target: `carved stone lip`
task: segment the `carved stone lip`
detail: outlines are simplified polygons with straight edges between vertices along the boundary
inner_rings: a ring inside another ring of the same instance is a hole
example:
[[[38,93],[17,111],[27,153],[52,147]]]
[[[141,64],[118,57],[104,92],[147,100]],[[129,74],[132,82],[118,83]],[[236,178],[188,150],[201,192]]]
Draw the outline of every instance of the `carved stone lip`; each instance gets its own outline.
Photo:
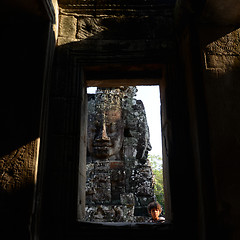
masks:
[[[103,143],[97,143],[93,144],[93,147],[98,148],[111,147],[114,145],[110,143],[106,143],[102,142]]]
[[[110,148],[113,146],[111,145],[100,145],[102,146],[98,145],[100,146],[94,146],[95,149],[105,149]]]

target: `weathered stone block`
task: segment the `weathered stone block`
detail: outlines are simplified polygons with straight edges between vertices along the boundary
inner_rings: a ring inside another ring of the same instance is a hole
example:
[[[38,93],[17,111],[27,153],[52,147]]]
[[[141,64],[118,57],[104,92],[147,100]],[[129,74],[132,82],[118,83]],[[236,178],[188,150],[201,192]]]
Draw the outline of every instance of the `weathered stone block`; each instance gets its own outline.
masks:
[[[124,151],[124,158],[127,159],[135,159],[137,154],[137,149],[138,139],[137,139],[133,137],[127,137],[129,138],[125,138],[124,141],[123,145]]]
[[[150,185],[146,182],[143,183],[143,184],[136,187],[136,195],[139,196],[144,196],[149,197],[153,195],[154,193],[154,192],[151,185]]]
[[[221,69],[225,71],[230,70],[237,69],[240,63],[240,58],[239,56],[235,56],[217,55],[206,55],[206,69]]]
[[[111,173],[111,181],[116,182],[117,182],[118,185],[120,185],[124,184],[125,180],[125,171],[123,170],[112,170]]]
[[[122,161],[111,161],[110,164],[110,169],[123,169],[124,167],[124,162]]]
[[[60,15],[59,30],[59,36],[61,37],[65,37],[69,39],[74,39],[76,38],[77,20],[74,16]]]
[[[86,196],[95,194],[96,192],[95,193],[95,188],[94,184],[92,180],[88,180],[86,183]]]
[[[106,203],[111,201],[111,189],[110,176],[106,173],[100,173],[94,175],[92,180],[88,180],[87,183],[88,188],[87,189],[88,191],[87,194],[92,196],[91,200],[97,203],[101,203],[106,202]]]
[[[94,171],[100,173],[108,173],[110,168],[110,162],[108,161],[104,161],[98,160],[94,162]]]
[[[86,211],[87,219],[85,220],[90,220],[94,222],[107,222],[105,221],[116,222],[129,221],[130,223],[133,219],[133,215],[134,209],[133,207],[127,207],[115,205],[105,206],[107,205],[98,205],[96,206],[86,207]]]
[[[95,174],[93,178],[94,183],[99,185],[101,183],[106,183],[110,182],[110,177],[108,173],[97,173],[99,174]]]
[[[129,206],[134,206],[135,204],[134,194],[133,193],[130,193],[126,194],[122,194],[120,195],[121,203],[121,204]]]
[[[123,215],[122,219],[124,219],[121,221],[128,222],[133,222],[134,220],[134,205],[126,205],[128,206],[124,206],[122,207],[123,211]]]
[[[39,143],[40,139],[36,139],[22,146],[15,150],[10,153],[0,157],[0,176],[1,174],[0,182],[0,186],[1,192],[7,192],[12,193],[16,192],[25,188],[32,188],[35,183],[35,177],[38,152]]]
[[[110,183],[107,183],[105,184],[101,186],[101,185],[99,186],[94,188],[94,194],[92,196],[92,200],[96,203],[107,203],[111,202],[111,187]]]
[[[84,17],[86,18],[79,17],[77,23],[77,38],[81,40],[83,40],[89,38],[94,39],[94,38],[98,39],[101,38],[100,33],[104,31],[105,29],[105,28],[101,23],[101,18],[96,18]]]
[[[110,206],[98,205],[96,206],[86,207],[86,219],[87,221],[100,222],[106,221],[108,219],[112,219],[114,215],[114,211],[112,207]]]
[[[139,204],[139,206],[148,206],[149,203],[154,201],[155,200],[153,196],[151,197],[147,197],[143,196],[145,197],[138,196],[137,199],[137,200]]]

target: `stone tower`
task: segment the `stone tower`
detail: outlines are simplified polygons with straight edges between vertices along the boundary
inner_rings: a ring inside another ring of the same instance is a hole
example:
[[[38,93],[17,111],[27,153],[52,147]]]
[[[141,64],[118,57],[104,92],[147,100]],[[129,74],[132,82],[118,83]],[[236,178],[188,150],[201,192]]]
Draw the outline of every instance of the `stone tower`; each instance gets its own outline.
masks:
[[[144,106],[141,100],[136,100],[134,97],[137,90],[136,87],[106,89],[98,89],[95,95],[89,95],[88,110],[88,150],[87,163],[86,202],[86,220],[97,222],[122,222],[145,221],[148,216],[147,211],[147,207],[148,203],[154,200],[154,196],[152,171],[147,158],[147,154],[151,147],[149,140],[149,131]]]

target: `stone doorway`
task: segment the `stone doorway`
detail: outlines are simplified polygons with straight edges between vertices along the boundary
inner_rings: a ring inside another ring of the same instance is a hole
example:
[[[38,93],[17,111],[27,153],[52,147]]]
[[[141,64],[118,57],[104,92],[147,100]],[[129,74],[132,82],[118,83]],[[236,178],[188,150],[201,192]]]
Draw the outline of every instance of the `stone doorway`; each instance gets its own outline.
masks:
[[[148,85],[163,86],[163,92],[164,94],[165,66],[159,63],[144,64],[122,63],[115,64],[111,63],[107,64],[102,64],[96,65],[79,65],[82,79],[83,91],[85,95],[81,110],[81,128],[80,145],[79,153],[80,157],[78,200],[78,217],[81,221],[86,220],[86,208],[85,210],[86,203],[89,204],[89,214],[95,214],[97,218],[96,222],[101,220],[104,211],[102,207],[103,200],[98,201],[100,196],[93,196],[97,189],[93,190],[91,181],[87,183],[88,174],[96,175],[94,171],[97,169],[96,162],[91,165],[85,164],[88,162],[86,158],[87,152],[87,108],[87,100],[86,87],[93,86],[104,89],[115,88],[122,86],[124,94],[125,103],[135,101],[134,96],[129,89],[134,88],[128,86]],[[101,185],[105,185],[104,194],[106,192],[108,201],[107,205],[113,205],[111,206],[121,205],[122,202],[130,207],[125,212],[117,208],[111,207],[111,211],[107,206],[106,211],[115,213],[116,217],[115,221],[138,221],[143,222],[149,218],[147,210],[148,203],[154,200],[152,176],[151,168],[148,167],[147,150],[147,143],[143,144],[144,148],[138,152],[136,148],[140,147],[137,139],[135,143],[131,143],[136,145],[135,150],[133,146],[132,150],[127,150],[131,156],[133,150],[137,152],[134,158],[130,156],[132,164],[130,168],[125,163],[124,157],[122,157],[123,162],[116,159],[115,163],[107,164],[110,166],[100,166],[100,173],[101,177],[106,174],[103,169],[110,169],[111,172],[124,172],[127,166],[128,172],[121,180],[121,175],[113,173],[112,178],[116,178],[114,185],[109,184],[108,174],[103,178]],[[148,128],[143,120],[146,117],[141,100],[138,104],[130,104],[132,109],[131,114],[142,115],[142,120],[138,124],[144,129]],[[146,190],[139,181],[138,191],[137,186],[131,187],[136,189],[130,191],[131,185],[135,184],[130,179],[132,174],[133,179],[135,175],[144,175],[148,182],[148,189],[146,194],[142,192]],[[125,141],[134,139],[129,128],[124,128]],[[94,213],[90,210],[95,200],[100,208],[96,208]],[[168,179],[168,171],[166,171],[165,178],[165,186]],[[139,171],[133,171],[138,164]],[[139,198],[133,195],[139,191]],[[85,187],[86,181],[88,190],[85,192]],[[141,140],[147,142],[148,137]],[[168,211],[168,203],[164,211]],[[131,119],[127,120],[123,121],[134,122]],[[168,187],[165,187],[165,192],[168,192]],[[163,158],[167,161],[167,154]],[[167,169],[167,162],[163,169]],[[90,195],[90,200],[88,196],[86,201],[86,195]],[[131,217],[124,218],[127,214]],[[146,130],[145,135],[150,134]],[[112,190],[108,190],[110,185]],[[131,146],[126,143],[125,146]],[[136,159],[139,159],[135,165]],[[139,216],[137,219],[133,216]],[[104,221],[110,221],[105,218]],[[122,156],[125,154],[121,151]],[[140,140],[142,136],[138,136]],[[85,143],[82,139],[86,139]],[[119,187],[117,182],[120,182]],[[89,217],[87,220],[92,220]],[[140,133],[134,132],[138,135]],[[97,176],[96,181],[99,180]]]

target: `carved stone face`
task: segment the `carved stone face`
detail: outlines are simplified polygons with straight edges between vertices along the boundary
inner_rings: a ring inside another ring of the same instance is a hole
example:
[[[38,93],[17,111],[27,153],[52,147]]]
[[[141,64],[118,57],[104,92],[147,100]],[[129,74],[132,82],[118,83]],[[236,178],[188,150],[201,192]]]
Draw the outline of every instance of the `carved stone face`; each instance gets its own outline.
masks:
[[[88,127],[88,150],[91,156],[95,158],[102,159],[106,159],[114,155],[117,155],[122,147],[123,140],[124,134],[124,127],[121,108],[117,106],[113,105],[112,107],[111,105],[107,107],[98,107],[95,113],[91,113],[89,116]]]

